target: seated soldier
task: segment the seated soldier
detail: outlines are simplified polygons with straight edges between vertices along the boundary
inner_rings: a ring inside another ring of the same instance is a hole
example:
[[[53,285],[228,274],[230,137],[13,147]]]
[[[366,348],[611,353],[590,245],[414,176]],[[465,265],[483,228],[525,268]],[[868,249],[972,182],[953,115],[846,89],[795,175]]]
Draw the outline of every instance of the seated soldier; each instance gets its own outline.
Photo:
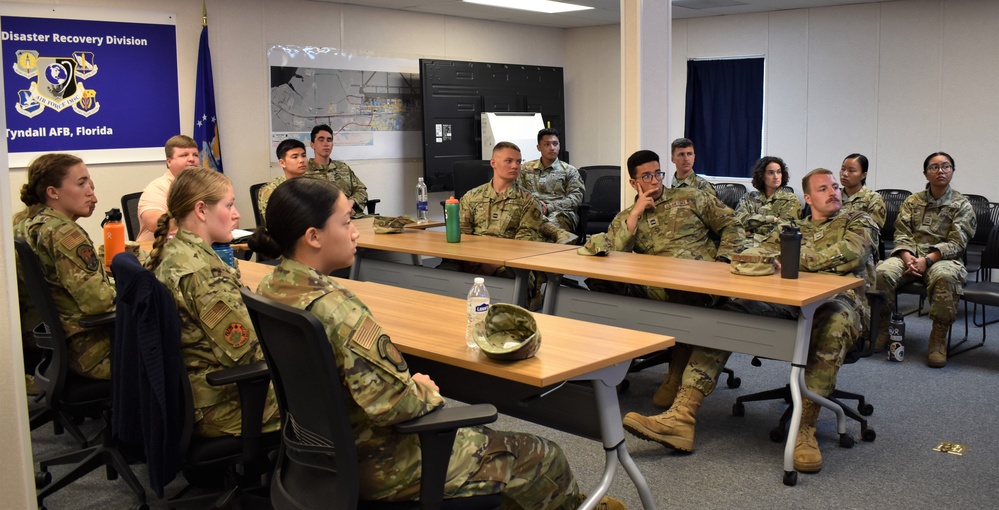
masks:
[[[364,214],[368,198],[367,188],[348,165],[344,162],[330,159],[333,148],[333,129],[328,125],[322,124],[314,127],[311,131],[311,141],[310,145],[314,152],[314,158],[308,160],[307,174],[311,177],[323,178],[332,182],[345,193],[351,204],[351,208],[355,216]]]
[[[789,175],[783,160],[777,157],[767,156],[757,161],[753,168],[752,177],[752,184],[755,189],[742,197],[736,209],[736,219],[746,233],[747,247],[758,246],[761,241],[767,238],[779,223],[784,223],[799,219],[801,209],[801,204],[795,195],[781,188],[787,184]]]
[[[576,168],[558,159],[560,148],[559,133],[556,129],[547,128],[538,131],[538,148],[542,158],[525,163],[518,178],[518,184],[533,195],[538,201],[542,209],[543,221],[555,223],[560,228],[573,233],[579,222],[577,210],[582,202],[585,188],[582,180]]]
[[[296,139],[291,138],[281,141],[276,150],[279,164],[283,171],[283,175],[278,177],[259,188],[257,192],[258,196],[258,208],[261,219],[266,219],[266,210],[269,198],[278,185],[287,180],[303,176],[306,172],[308,159],[306,155],[305,144]]]
[[[671,181],[671,188],[689,187],[693,187],[714,195],[716,194],[713,184],[696,174],[693,170],[695,159],[695,155],[693,143],[690,139],[684,138],[675,139],[671,144],[671,161],[674,165],[676,170]]]

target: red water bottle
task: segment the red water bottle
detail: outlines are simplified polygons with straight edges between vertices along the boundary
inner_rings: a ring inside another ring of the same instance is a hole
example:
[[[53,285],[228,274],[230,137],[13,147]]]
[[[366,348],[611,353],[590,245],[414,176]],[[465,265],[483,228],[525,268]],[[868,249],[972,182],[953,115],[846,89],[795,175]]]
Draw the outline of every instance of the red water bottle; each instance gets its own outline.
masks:
[[[126,238],[125,228],[122,222],[122,214],[119,209],[114,208],[107,212],[104,220],[101,224],[103,228],[104,245],[105,267],[110,267],[114,256],[124,251]]]

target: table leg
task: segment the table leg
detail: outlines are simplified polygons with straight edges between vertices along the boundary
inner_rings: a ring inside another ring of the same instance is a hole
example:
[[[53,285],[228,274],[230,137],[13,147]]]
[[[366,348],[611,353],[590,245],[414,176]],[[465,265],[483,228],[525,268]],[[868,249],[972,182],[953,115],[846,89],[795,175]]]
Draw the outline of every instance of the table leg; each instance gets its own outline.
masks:
[[[361,262],[365,251],[363,248],[356,248],[354,259],[354,262],[350,268],[349,277],[350,280],[358,280],[358,276]]]
[[[630,362],[622,362],[586,375],[585,379],[590,380],[593,388],[599,414],[601,438],[606,454],[606,462],[603,476],[597,488],[591,492],[581,508],[588,510],[594,508],[597,502],[607,493],[616,471],[615,458],[621,462],[639,493],[645,510],[654,510],[656,507],[649,487],[627,450],[624,438],[624,431],[620,415],[620,407],[616,387],[626,376]]]
[[[802,408],[802,390],[805,386],[804,381],[804,370],[807,362],[807,358],[814,313],[822,301],[801,307],[798,320],[796,337],[790,377],[790,385],[793,409],[786,442],[784,456],[784,476],[783,480],[785,485],[795,485],[797,480],[797,474],[794,468],[794,449],[801,420]]]
[[[529,282],[529,278],[530,270],[515,268],[509,268],[514,271],[515,277],[513,295],[515,303],[513,303],[526,308],[528,302]]]
[[[559,273],[545,273],[547,277],[547,281],[545,289],[545,295],[542,309],[542,313],[553,315],[557,302],[558,292],[560,288],[563,275]]]

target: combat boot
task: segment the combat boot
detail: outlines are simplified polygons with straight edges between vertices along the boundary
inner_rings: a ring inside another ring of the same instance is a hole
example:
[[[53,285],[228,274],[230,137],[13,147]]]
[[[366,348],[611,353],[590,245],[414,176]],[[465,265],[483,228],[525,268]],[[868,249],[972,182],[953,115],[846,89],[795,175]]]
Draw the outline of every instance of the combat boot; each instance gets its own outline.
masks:
[[[641,438],[659,443],[666,447],[692,453],[695,428],[695,416],[704,396],[700,390],[687,386],[681,386],[672,405],[668,411],[652,417],[646,417],[634,412],[628,413],[623,420],[624,428]]]
[[[889,342],[889,334],[888,329],[891,318],[891,314],[887,306],[882,306],[879,321],[877,334],[875,342],[873,346],[873,352],[882,352],[886,350]]]
[[[945,366],[947,362],[947,338],[949,333],[950,325],[934,321],[932,327],[929,339],[929,343],[927,357],[927,365],[934,368],[940,368]]]
[[[662,383],[653,396],[653,404],[658,407],[665,409],[670,408],[674,401],[681,383],[683,374],[692,352],[691,348],[684,346],[674,346],[671,354],[672,358],[669,364],[668,371]]]
[[[822,456],[815,437],[817,419],[821,406],[808,399],[803,399],[803,406],[802,415],[794,451],[794,466],[795,470],[807,473],[812,473],[820,471],[822,467]]]
[[[626,510],[626,507],[623,502],[609,496],[604,496],[597,504],[594,510]]]

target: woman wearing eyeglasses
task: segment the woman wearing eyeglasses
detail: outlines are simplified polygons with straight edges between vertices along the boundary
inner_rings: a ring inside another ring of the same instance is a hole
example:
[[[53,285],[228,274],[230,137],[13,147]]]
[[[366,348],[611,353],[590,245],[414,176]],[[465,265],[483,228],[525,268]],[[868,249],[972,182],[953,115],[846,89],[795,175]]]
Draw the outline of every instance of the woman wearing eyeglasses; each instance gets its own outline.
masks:
[[[957,168],[951,155],[943,152],[935,152],[926,157],[923,164],[923,173],[928,183],[926,189],[910,196],[902,203],[895,225],[895,247],[890,256],[877,266],[877,288],[887,293],[875,346],[876,350],[883,350],[887,344],[888,313],[895,308],[896,288],[909,282],[921,279],[926,285],[930,308],[929,315],[933,322],[929,340],[927,365],[937,368],[945,366],[947,357],[947,335],[956,315],[957,305],[967,274],[961,257],[976,229],[976,217],[970,202],[949,185]]]
[[[757,189],[748,193],[741,198],[736,210],[736,219],[746,233],[747,247],[755,247],[773,231],[779,223],[800,219],[801,203],[793,193],[780,188],[788,183],[789,175],[784,161],[780,157],[765,156],[754,164],[752,175],[752,186]]]

